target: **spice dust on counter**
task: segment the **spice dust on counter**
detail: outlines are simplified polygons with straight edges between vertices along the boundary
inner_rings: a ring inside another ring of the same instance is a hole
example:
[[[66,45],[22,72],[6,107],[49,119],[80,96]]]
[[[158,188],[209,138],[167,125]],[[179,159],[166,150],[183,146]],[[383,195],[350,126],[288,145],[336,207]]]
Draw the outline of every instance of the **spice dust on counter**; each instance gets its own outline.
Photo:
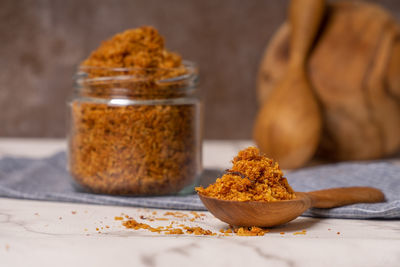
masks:
[[[255,147],[249,147],[239,152],[232,162],[233,164],[231,169],[226,170],[226,172],[222,177],[217,179],[215,183],[210,185],[206,188],[200,187],[196,187],[197,192],[205,196],[226,200],[241,201],[264,201],[268,202],[295,199],[295,193],[288,183],[281,170],[278,163],[266,157]]]
[[[143,216],[143,215],[139,217],[141,220],[158,221],[167,221],[171,223],[166,226],[162,226],[154,227],[146,223],[139,222],[135,219],[128,216],[127,219],[122,222],[123,226],[128,229],[138,230],[142,229],[146,230],[160,234],[162,233],[168,235],[180,235],[185,233],[189,234],[200,235],[206,235],[213,236],[218,235],[210,230],[204,229],[198,226],[189,226],[176,221],[161,217],[159,218],[148,216]],[[166,216],[172,216],[176,218],[181,219],[185,222],[187,218],[192,221],[202,216],[196,213],[192,214],[193,218],[188,218],[190,216],[182,212],[167,212],[163,214]],[[174,225],[179,225],[179,227],[174,227]]]
[[[207,219],[209,215],[201,212],[191,211],[160,211],[142,210],[133,216],[123,213],[114,217],[114,223],[99,221],[95,227],[95,232],[106,235],[118,228],[122,228],[127,230],[140,231],[145,231],[162,235],[178,235],[213,236],[217,237],[242,236],[251,236],[255,237],[260,236],[264,236],[271,232],[271,229],[258,227],[254,226],[250,227],[243,227],[230,225],[226,224],[220,228],[207,229]],[[306,235],[307,231],[305,229],[297,232],[293,232],[293,235]],[[281,231],[276,232],[276,229],[272,232],[272,236],[276,233],[283,237],[288,233]],[[89,230],[85,227],[84,231],[87,236]]]
[[[306,235],[307,231],[305,230],[300,231],[302,232],[294,232],[293,235]]]
[[[155,227],[143,222],[139,222],[135,219],[131,217],[127,218],[125,221],[123,217],[114,217],[117,218],[122,218],[122,224],[125,228],[135,230],[146,230],[150,232],[161,234],[170,235],[180,235],[185,234],[203,236],[230,236],[234,235],[241,236],[263,236],[270,231],[267,229],[256,227],[237,227],[231,226],[227,229],[220,229],[219,234],[210,230],[203,228],[199,226],[191,226],[183,224],[180,222],[172,220],[165,218],[152,218],[149,216],[145,216],[141,215],[139,219],[144,220],[153,221],[158,219],[166,219],[170,222],[170,224],[166,226],[159,226]],[[181,220],[186,221],[186,219],[191,222],[200,219],[207,215],[201,213],[193,212],[189,213],[195,217],[189,218],[189,215],[182,212],[166,212],[165,215],[171,215],[176,218]]]
[[[270,231],[267,229],[262,228],[254,226],[252,227],[240,227],[235,229],[234,231],[237,235],[242,236],[263,236]]]

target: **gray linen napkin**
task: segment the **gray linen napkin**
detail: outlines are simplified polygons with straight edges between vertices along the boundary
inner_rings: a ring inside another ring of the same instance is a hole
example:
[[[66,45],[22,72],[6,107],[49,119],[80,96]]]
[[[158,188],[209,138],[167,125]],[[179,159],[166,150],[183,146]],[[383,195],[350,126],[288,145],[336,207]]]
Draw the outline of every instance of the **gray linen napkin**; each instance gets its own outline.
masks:
[[[66,158],[64,151],[50,157],[41,159],[19,158],[6,157],[0,160],[0,197],[54,201],[58,201],[110,205],[117,205],[173,209],[206,210],[197,195],[150,197],[128,197],[103,195],[88,193],[81,190],[75,185],[65,168]],[[288,173],[287,177],[294,190],[304,192],[335,187],[360,186],[371,186],[381,189],[385,194],[387,201],[383,203],[373,204],[359,204],[330,209],[311,209],[304,214],[305,216],[364,219],[372,218],[389,219],[400,219],[400,166],[382,162],[373,163],[341,163],[308,168]],[[205,178],[215,178],[220,172],[205,170]]]

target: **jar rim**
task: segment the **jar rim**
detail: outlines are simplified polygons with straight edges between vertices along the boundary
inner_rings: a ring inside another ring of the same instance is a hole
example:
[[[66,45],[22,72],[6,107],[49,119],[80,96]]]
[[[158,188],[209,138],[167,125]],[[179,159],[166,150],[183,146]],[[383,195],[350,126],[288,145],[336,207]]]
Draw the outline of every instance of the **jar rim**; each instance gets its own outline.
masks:
[[[119,68],[80,66],[75,76],[75,91],[78,95],[83,96],[102,98],[117,97],[122,97],[136,99],[169,99],[192,95],[196,90],[198,82],[198,68],[195,63],[188,61],[183,61],[183,64],[177,68]]]
[[[137,81],[144,80],[142,81],[149,79],[145,77],[139,77],[134,74],[129,74],[129,72],[136,71],[142,71],[146,72],[155,71],[162,71],[187,70],[184,74],[168,78],[156,80],[160,83],[166,82],[168,83],[172,82],[176,82],[189,79],[193,77],[198,75],[198,65],[194,62],[186,60],[183,60],[182,65],[178,67],[166,68],[149,68],[131,67],[127,68],[123,67],[111,67],[89,66],[78,66],[78,70],[75,76],[76,81],[84,78],[85,82],[92,82],[112,80],[122,80],[136,78]],[[106,71],[111,73],[115,73],[115,75],[102,76],[96,77],[89,77],[88,72],[92,70],[99,71]]]

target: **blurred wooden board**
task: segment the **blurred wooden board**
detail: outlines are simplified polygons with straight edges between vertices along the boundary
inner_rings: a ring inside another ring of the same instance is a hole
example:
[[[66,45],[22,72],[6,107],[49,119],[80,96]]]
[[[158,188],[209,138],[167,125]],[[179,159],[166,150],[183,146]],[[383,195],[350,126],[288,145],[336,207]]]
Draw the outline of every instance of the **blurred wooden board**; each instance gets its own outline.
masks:
[[[395,154],[400,148],[400,30],[399,26],[389,13],[376,5],[362,2],[354,2],[336,2],[330,5],[327,11],[324,23],[314,46],[308,66],[309,75],[316,94],[322,106],[323,118],[323,134],[319,148],[319,155],[336,160],[357,160],[377,158]],[[266,51],[261,64],[258,77],[257,90],[260,103],[264,101],[285,72],[289,55],[288,45],[290,36],[290,27],[285,23],[273,37]]]

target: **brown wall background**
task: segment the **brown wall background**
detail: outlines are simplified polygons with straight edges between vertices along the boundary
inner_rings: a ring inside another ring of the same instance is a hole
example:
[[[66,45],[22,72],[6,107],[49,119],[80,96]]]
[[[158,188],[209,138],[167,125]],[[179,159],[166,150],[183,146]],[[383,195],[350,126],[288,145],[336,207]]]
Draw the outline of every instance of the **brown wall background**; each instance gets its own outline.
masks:
[[[195,61],[200,65],[201,75],[201,89],[205,105],[205,137],[212,139],[227,139],[250,138],[252,125],[256,112],[255,78],[260,58],[269,39],[278,26],[285,20],[287,0],[163,0],[72,0],[68,1],[56,0],[0,0],[0,136],[39,137],[63,137],[65,133],[66,100],[72,90],[73,84],[72,78],[76,67],[100,42],[118,32],[143,25],[154,25],[166,38],[168,48],[180,53],[187,59]],[[400,1],[395,0],[375,1],[390,9],[396,17],[400,19]]]

